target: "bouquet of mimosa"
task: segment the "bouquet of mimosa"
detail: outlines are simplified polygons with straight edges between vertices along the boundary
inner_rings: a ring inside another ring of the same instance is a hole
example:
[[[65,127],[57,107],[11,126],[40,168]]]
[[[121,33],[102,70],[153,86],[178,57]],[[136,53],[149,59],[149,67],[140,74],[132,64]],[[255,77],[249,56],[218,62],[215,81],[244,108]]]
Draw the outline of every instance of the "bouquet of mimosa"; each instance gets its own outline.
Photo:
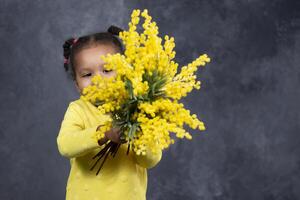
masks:
[[[96,141],[104,137],[104,133],[114,127],[119,127],[121,131],[121,138],[127,142],[128,147],[127,154],[131,148],[137,155],[145,155],[147,147],[153,154],[169,147],[174,141],[171,136],[172,133],[178,138],[183,138],[192,139],[191,134],[186,131],[182,126],[185,124],[194,129],[205,130],[205,126],[203,122],[198,119],[196,115],[189,112],[179,100],[193,90],[193,88],[200,89],[200,81],[197,81],[195,73],[198,66],[205,66],[206,63],[210,62],[210,58],[205,54],[201,55],[197,59],[185,66],[181,67],[180,72],[177,72],[178,64],[174,61],[175,53],[172,49],[175,47],[174,38],[164,35],[164,44],[158,34],[158,28],[156,24],[148,14],[147,8],[142,12],[137,9],[132,12],[128,31],[123,31],[119,33],[119,37],[125,46],[125,50],[124,55],[118,53],[113,55],[109,54],[101,56],[105,63],[104,67],[108,70],[116,70],[116,76],[108,78],[104,78],[99,75],[92,78],[92,84],[84,88],[81,98],[89,101],[99,109],[104,114],[108,114],[112,117],[95,133],[94,138]],[[101,158],[104,157],[102,164],[97,173],[98,174],[105,160],[110,152],[114,157],[120,145],[110,141],[94,158],[99,157],[92,169]],[[140,19],[140,15],[145,19],[142,26],[144,30],[142,34],[136,31]]]

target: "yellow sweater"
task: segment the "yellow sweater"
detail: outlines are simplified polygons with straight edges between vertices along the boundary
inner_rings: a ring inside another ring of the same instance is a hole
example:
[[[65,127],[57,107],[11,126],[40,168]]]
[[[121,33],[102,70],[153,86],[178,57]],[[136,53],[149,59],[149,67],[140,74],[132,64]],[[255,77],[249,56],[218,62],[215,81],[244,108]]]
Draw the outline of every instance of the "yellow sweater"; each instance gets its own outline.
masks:
[[[93,165],[96,159],[91,158],[100,151],[105,145],[99,146],[97,142],[90,137],[96,132],[98,125],[103,124],[108,117],[107,115],[102,115],[98,109],[89,102],[79,98],[80,99],[70,102],[63,119],[60,130],[57,137],[57,141],[58,149],[61,155],[70,159],[70,163],[71,167],[66,189],[66,200],[142,200],[146,200],[147,180],[147,169],[154,167],[160,161],[162,156],[162,151],[158,154],[153,154],[148,150],[145,156],[142,155],[138,156],[130,150],[130,154],[126,155],[127,147],[126,143],[121,145],[115,157],[108,156],[99,174],[96,177],[96,172],[103,158],[98,163],[94,170],[90,171],[91,166]]]

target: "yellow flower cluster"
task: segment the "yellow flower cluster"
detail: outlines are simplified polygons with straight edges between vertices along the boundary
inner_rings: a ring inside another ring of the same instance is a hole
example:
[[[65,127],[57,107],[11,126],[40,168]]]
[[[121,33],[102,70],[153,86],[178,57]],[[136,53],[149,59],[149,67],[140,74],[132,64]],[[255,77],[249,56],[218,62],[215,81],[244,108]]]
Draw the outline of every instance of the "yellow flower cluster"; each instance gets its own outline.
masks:
[[[123,56],[120,53],[114,54],[101,55],[101,59],[106,63],[104,68],[116,71],[116,76],[111,78],[101,78],[101,76],[94,76],[92,80],[93,84],[85,88],[81,97],[94,103],[102,113],[112,113],[135,101],[136,103],[136,108],[126,123],[138,123],[137,129],[124,131],[125,136],[132,145],[136,154],[146,154],[146,147],[149,147],[154,153],[166,148],[175,141],[169,135],[174,132],[177,138],[183,138],[192,139],[192,136],[184,130],[183,125],[186,124],[194,129],[205,130],[205,126],[203,122],[199,120],[195,114],[191,114],[189,110],[185,109],[183,104],[177,101],[188,94],[193,88],[200,89],[200,81],[197,81],[195,73],[198,66],[205,66],[206,63],[210,62],[210,58],[205,54],[201,55],[195,60],[187,65],[182,67],[180,73],[177,73],[178,64],[174,60],[176,52],[172,50],[175,46],[174,37],[164,36],[164,44],[162,44],[162,39],[158,35],[159,32],[156,24],[148,14],[148,10],[144,8],[143,12],[137,9],[132,12],[128,31],[120,32],[119,36],[126,48]],[[94,138],[97,139],[104,137],[104,132],[108,130],[113,124],[110,120],[105,126],[101,127]],[[144,29],[143,33],[136,32],[140,19],[140,15],[145,19],[142,26]],[[165,80],[165,82],[159,80],[162,76]],[[161,88],[157,87],[159,81],[161,84]],[[149,78],[145,78],[146,73]],[[133,132],[133,137],[129,136]]]
[[[91,101],[95,106],[97,101],[98,102],[105,102],[97,106],[99,110],[100,110],[102,114],[108,113],[115,110],[115,109],[119,109],[121,104],[128,96],[128,94],[125,88],[124,82],[120,80],[116,80],[112,77],[108,78],[101,78],[101,76],[94,76],[92,79],[92,84],[89,86],[84,88],[80,97],[81,98],[85,100]],[[105,92],[102,91],[105,90]]]
[[[142,134],[140,134],[139,140],[135,140],[135,147],[137,147],[137,152],[139,151],[138,147],[147,146],[156,147],[151,149],[155,153],[159,149],[165,149],[172,143],[175,141],[170,137],[170,132],[175,133],[177,138],[183,138],[192,139],[191,135],[183,129],[184,123],[189,125],[193,129],[205,130],[205,124],[199,120],[195,114],[191,115],[189,110],[185,109],[183,104],[176,101],[172,101],[169,99],[160,99],[150,103],[147,102],[139,104],[140,113],[138,115],[137,121],[141,123]],[[151,116],[151,119],[146,116],[147,114]]]
[[[203,54],[198,58],[194,61],[186,66],[181,67],[181,72],[174,77],[171,82],[167,83],[165,87],[165,91],[168,96],[174,99],[179,99],[187,95],[193,88],[200,89],[200,85],[201,83],[200,81],[196,81],[196,75],[194,75],[195,71],[196,71],[198,66],[205,66],[206,62],[210,62],[210,58],[206,55],[208,54]]]
[[[112,121],[111,120],[107,120],[104,124],[100,126],[100,127],[93,136],[91,137],[97,141],[105,137],[104,132],[105,134],[105,132],[110,130],[112,125]]]

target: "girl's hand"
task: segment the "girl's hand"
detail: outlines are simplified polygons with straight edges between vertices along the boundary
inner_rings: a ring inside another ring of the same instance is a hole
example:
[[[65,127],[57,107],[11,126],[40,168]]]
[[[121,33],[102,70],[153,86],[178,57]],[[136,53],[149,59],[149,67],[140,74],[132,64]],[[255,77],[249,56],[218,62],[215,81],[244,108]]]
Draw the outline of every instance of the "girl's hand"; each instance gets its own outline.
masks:
[[[106,138],[112,141],[113,142],[117,143],[121,143],[122,142],[120,138],[121,130],[118,128],[112,128],[112,129],[106,132],[105,133]]]

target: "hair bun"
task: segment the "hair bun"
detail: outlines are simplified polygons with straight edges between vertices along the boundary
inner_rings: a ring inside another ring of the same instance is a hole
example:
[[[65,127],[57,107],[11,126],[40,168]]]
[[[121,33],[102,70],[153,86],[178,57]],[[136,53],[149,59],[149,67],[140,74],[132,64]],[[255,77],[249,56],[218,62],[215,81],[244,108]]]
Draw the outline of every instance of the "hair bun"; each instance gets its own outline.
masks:
[[[118,36],[120,32],[124,31],[124,30],[116,26],[112,25],[107,29],[109,30],[106,30],[114,35],[117,35]]]

